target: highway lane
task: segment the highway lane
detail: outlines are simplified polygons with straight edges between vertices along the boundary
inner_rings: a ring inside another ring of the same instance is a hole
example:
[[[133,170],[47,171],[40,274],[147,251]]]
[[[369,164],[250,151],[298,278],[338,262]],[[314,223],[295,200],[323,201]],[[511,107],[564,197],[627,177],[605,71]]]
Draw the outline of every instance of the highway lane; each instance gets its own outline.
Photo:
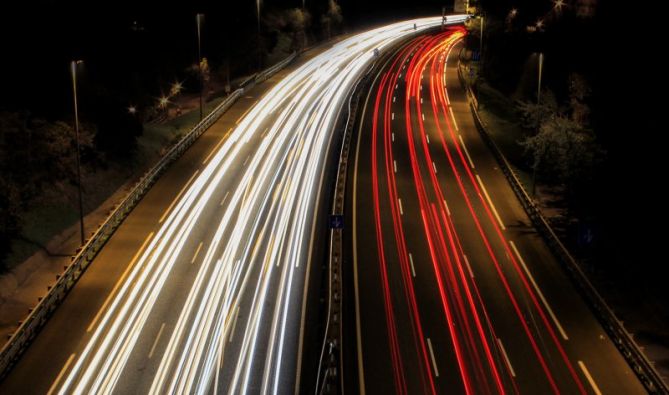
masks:
[[[379,72],[363,108],[348,206],[354,228],[350,239],[357,303],[358,386],[359,392],[436,393],[644,393],[643,388],[533,228],[489,150],[479,137],[457,76],[457,53],[460,30],[415,39],[397,53]]]
[[[302,296],[310,264],[309,255],[315,239],[315,218],[335,123],[342,103],[352,87],[375,57],[373,51],[420,30],[440,24],[441,18],[429,18],[387,26],[343,40],[288,74],[237,120],[223,140],[190,176],[165,210],[159,210],[158,222],[140,237],[141,246],[128,249],[134,254],[129,263],[93,318],[66,334],[70,347],[58,352],[58,362],[49,359],[49,353],[34,351],[29,361],[61,367],[43,381],[52,384],[35,392],[154,393],[229,392],[273,393],[294,391],[297,369],[297,352],[301,334]],[[7,389],[25,389],[37,365],[26,363],[3,383]],[[62,337],[70,315],[61,315],[61,330],[45,330],[53,337]],[[42,352],[51,345],[41,341]]]
[[[58,309],[8,376],[0,385],[0,392],[22,394],[30,393],[41,394],[47,393],[58,375],[65,372],[64,367],[72,355],[83,346],[90,336],[91,325],[98,321],[113,292],[128,269],[134,264],[164,220],[165,214],[176,201],[178,196],[201,170],[203,166],[221,146],[237,123],[262,96],[292,71],[327,48],[319,47],[302,55],[297,63],[280,72],[270,80],[251,89],[199,138],[197,142],[165,173],[122,224]],[[163,323],[158,322],[153,333],[156,337]],[[160,338],[171,329],[167,322]],[[199,241],[195,241],[189,251],[194,253]]]

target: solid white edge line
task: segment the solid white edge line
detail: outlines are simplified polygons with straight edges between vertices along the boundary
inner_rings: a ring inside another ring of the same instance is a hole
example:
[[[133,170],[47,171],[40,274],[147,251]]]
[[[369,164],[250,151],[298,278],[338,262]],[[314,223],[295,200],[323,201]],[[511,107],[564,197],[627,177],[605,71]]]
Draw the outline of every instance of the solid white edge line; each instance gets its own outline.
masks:
[[[467,157],[471,167],[473,170],[475,167],[475,166],[470,155],[468,150],[463,140],[462,135],[458,134],[459,139]]]
[[[228,131],[226,133],[215,146],[210,152],[207,157],[203,160],[202,164],[205,165],[213,155],[217,152],[220,147],[225,141],[233,129],[231,126]]]
[[[525,272],[528,276],[534,288],[548,312],[557,328],[564,340],[569,340],[568,336],[551,308],[537,284],[533,276],[526,265],[525,261],[520,254],[518,249],[513,241],[508,241],[511,247],[521,264]]]
[[[352,210],[353,224],[352,239],[353,255],[353,265],[355,308],[356,345],[357,351],[358,378],[359,394],[366,395],[362,349],[362,340],[360,318],[360,299],[357,249],[357,184],[358,168],[361,138],[364,122],[360,122],[357,139],[354,167],[353,176],[353,205]],[[371,94],[373,89],[369,89],[360,119],[364,119]],[[373,87],[381,74],[379,71],[371,85]]]
[[[253,104],[245,111],[244,112],[235,122],[235,124],[239,124],[240,121],[254,108],[257,103],[258,103],[259,99],[257,100],[255,100]]]
[[[427,341],[433,367],[435,374],[436,377],[439,377],[439,373],[436,362],[432,345],[430,338],[427,338]]]
[[[412,274],[415,279],[416,276],[415,269],[412,254],[410,253],[408,254],[410,262],[410,263]]]
[[[179,200],[183,193],[189,186],[193,180],[199,172],[199,169],[197,169],[190,178],[187,182],[182,188],[179,193],[174,199],[165,211],[161,217],[158,222],[161,223],[163,222],[165,218],[169,213],[177,201]]]
[[[508,368],[509,368],[512,377],[516,377],[516,374],[511,363],[506,351],[500,338],[497,338],[497,340],[498,344]]]
[[[477,173],[476,177],[481,187],[488,202],[490,206],[493,211],[493,213],[497,220],[502,230],[506,230],[506,229],[488,193],[479,175]]]
[[[455,130],[458,131],[459,131],[459,129],[452,110],[452,107],[449,106],[449,111],[454,124]],[[450,106],[450,101],[449,104]]]
[[[46,395],[50,395],[54,393],[60,381],[67,370],[67,369],[72,362],[75,356],[75,353],[72,353],[67,360],[65,364],[61,370]]]
[[[309,248],[307,262],[305,270],[305,279],[303,289],[301,314],[300,323],[300,332],[298,346],[297,366],[296,370],[295,393],[296,395],[300,393],[300,382],[302,371],[302,354],[304,339],[304,331],[306,320],[307,292],[308,292],[312,259],[316,228],[317,224],[317,216],[314,216],[311,227],[311,238],[309,244]],[[315,212],[319,212],[321,199],[320,196],[323,189],[325,167],[323,167],[321,171],[320,180],[316,200]],[[329,139],[326,151],[329,151],[333,139]],[[296,269],[299,265],[299,259],[295,264]],[[343,380],[344,376],[342,371],[341,378]]]
[[[148,355],[148,358],[151,359],[154,353],[156,347],[158,343],[163,331],[165,327],[165,323],[163,322],[156,337]]]
[[[588,370],[585,365],[584,362],[579,360],[578,363],[579,366],[583,372],[596,395],[602,395],[602,393]]]
[[[89,325],[86,332],[90,332],[92,330],[99,319],[103,311],[105,311],[107,306],[125,278],[130,270],[134,265],[139,257],[154,234],[154,232],[150,232],[140,248],[133,257],[126,269],[119,279],[94,318]]]

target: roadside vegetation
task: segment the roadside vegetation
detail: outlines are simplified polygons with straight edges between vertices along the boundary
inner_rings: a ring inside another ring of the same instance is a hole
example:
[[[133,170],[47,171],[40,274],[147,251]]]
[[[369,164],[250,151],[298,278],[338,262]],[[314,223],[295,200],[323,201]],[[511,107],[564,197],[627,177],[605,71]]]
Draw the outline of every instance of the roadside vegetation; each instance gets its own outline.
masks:
[[[204,18],[203,34],[206,44],[202,62],[184,62],[183,54],[176,54],[172,60],[164,53],[156,54],[165,39],[160,32],[136,20],[119,37],[126,45],[117,44],[113,49],[124,51],[119,57],[127,56],[128,60],[146,57],[148,64],[133,62],[103,70],[99,59],[91,58],[84,62],[85,69],[78,77],[81,128],[80,132],[83,203],[85,213],[94,210],[124,185],[131,185],[180,137],[200,120],[196,105],[199,92],[203,92],[206,113],[222,101],[234,86],[257,71],[259,55],[263,68],[272,65],[320,40],[342,32],[343,20],[341,8],[335,0],[311,10],[321,16],[314,18],[306,8],[281,9],[269,7],[261,12],[260,42],[254,31],[234,30],[245,34],[233,41],[229,37],[233,28],[220,24],[211,27]],[[20,99],[0,104],[0,244],[0,273],[18,265],[40,248],[50,254],[47,245],[51,239],[78,221],[78,183],[76,175],[76,145],[71,104],[71,86],[62,83],[67,70],[64,66],[56,84],[57,90],[44,88],[45,97],[29,97],[35,102],[24,104]],[[223,37],[214,48],[214,37],[222,32]],[[97,224],[87,224],[86,233],[92,231]],[[60,95],[55,105],[50,95]]]

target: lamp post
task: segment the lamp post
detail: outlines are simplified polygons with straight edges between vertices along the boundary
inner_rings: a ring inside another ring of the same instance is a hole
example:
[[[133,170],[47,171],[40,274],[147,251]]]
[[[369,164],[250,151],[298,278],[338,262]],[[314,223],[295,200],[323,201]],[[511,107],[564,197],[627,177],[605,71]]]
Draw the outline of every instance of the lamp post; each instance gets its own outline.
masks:
[[[537,98],[537,104],[540,104],[541,86],[542,77],[543,65],[543,60],[544,56],[542,52],[540,54],[539,52],[538,67],[538,77]]]
[[[541,86],[543,66],[543,53],[540,51],[538,59],[538,76],[537,99],[537,105],[541,104],[540,103],[541,91]],[[538,168],[541,158],[543,154],[536,159],[533,167],[532,178],[532,196],[535,197],[536,195],[536,188],[537,174]]]
[[[565,6],[565,1],[563,0],[555,0],[554,3],[554,8],[558,13],[562,11],[562,7]]]
[[[205,14],[199,13],[196,16],[197,31],[198,49],[198,66],[200,87],[199,98],[199,109],[200,121],[203,117],[203,96],[204,82],[202,72],[201,42],[201,30],[202,20]]]
[[[261,0],[256,0],[257,16],[257,33],[258,55],[258,70],[262,72],[262,60],[261,37],[261,26],[260,24]]]
[[[84,62],[81,60],[72,60],[70,66],[73,90],[73,97],[75,121],[76,149],[77,149],[76,158],[78,193],[78,197],[80,221],[80,233],[81,245],[84,245],[84,224],[83,213],[82,190],[81,180],[80,157],[79,121],[78,116],[77,87],[77,65],[78,65]]]
[[[484,27],[484,18],[483,14],[481,14],[480,19],[480,29],[481,27],[480,34],[480,41],[479,52],[481,68],[483,67],[483,47]]]

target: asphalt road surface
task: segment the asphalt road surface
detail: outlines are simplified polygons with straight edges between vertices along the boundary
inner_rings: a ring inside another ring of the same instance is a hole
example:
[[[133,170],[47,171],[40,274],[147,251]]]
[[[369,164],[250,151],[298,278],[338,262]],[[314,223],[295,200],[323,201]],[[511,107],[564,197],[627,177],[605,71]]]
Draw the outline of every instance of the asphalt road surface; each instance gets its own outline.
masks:
[[[440,24],[442,18],[429,18],[393,24],[350,37],[305,57],[301,64],[277,75],[270,83],[252,89],[167,172],[119,228],[0,387],[0,394],[55,393],[299,393],[298,383],[307,290],[313,249],[324,243],[315,227],[327,162],[340,109],[358,79],[377,58],[373,51]]]
[[[458,56],[463,31],[455,28],[413,39],[395,51],[377,71],[370,93],[361,104],[362,119],[356,139],[353,171],[349,178],[346,222],[353,225],[345,241],[351,247],[350,253],[352,288],[343,296],[354,299],[353,313],[345,316],[354,321],[349,332],[356,337],[344,345],[345,361],[357,361],[356,368],[347,370],[347,389],[360,393],[405,394],[431,393],[616,394],[640,394],[646,392],[533,227],[490,151],[478,134],[457,74]]]

